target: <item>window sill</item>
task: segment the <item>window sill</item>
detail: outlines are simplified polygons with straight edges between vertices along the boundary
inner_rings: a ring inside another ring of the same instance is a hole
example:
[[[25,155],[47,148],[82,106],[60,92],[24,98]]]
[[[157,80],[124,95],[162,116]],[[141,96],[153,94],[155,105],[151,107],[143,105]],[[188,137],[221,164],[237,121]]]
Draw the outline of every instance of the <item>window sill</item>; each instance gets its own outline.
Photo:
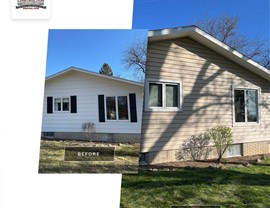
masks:
[[[148,108],[144,110],[150,112],[152,111],[159,112],[180,112],[183,110],[179,108]]]
[[[260,124],[260,122],[251,122],[239,123],[241,122],[237,123],[235,122],[234,121],[233,126],[243,126],[241,127],[246,126],[259,126]]]

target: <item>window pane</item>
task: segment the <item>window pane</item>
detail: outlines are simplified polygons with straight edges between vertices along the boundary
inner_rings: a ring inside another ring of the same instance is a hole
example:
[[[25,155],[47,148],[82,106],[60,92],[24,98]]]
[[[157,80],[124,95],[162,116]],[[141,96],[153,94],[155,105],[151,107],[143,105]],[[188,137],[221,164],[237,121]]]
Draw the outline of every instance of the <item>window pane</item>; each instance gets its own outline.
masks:
[[[258,105],[257,90],[248,90],[246,91],[247,105],[247,118],[248,122],[257,122],[258,120],[258,113],[257,108],[258,110]]]
[[[128,111],[127,96],[118,96],[118,116],[119,120],[128,120]]]
[[[116,110],[115,97],[106,97],[106,101],[107,115],[107,119],[110,120],[116,120]]]
[[[166,107],[178,107],[178,85],[168,85],[167,83],[166,88]]]
[[[63,111],[69,111],[69,98],[63,98]]]
[[[245,122],[245,101],[244,90],[235,90],[234,93],[235,112],[235,122]]]
[[[61,111],[61,98],[58,98],[54,99],[54,105],[55,111]]]
[[[228,157],[237,156],[242,156],[242,145],[240,144],[233,144],[227,151],[227,155]]]
[[[159,84],[150,83],[149,86],[149,107],[162,107],[162,86],[163,85]]]

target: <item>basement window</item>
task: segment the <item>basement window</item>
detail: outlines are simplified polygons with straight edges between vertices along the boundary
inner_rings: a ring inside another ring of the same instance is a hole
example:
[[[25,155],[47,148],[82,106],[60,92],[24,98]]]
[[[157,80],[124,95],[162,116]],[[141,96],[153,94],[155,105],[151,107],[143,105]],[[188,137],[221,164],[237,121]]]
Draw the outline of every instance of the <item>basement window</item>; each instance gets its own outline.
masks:
[[[242,144],[233,144],[227,151],[227,157],[235,157],[244,155],[242,153]]]

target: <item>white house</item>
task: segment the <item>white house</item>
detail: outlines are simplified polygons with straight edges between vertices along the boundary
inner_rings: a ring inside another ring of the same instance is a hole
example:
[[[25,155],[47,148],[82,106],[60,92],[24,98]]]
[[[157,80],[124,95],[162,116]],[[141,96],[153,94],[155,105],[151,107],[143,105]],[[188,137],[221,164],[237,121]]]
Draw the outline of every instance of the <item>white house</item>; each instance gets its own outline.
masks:
[[[142,110],[143,100],[143,84],[128,80],[92,72],[74,67],[71,67],[67,69],[46,78],[45,85],[42,126],[42,137],[49,137],[65,139],[85,139],[81,127],[83,122],[94,122],[96,127],[95,140],[118,142],[139,142],[141,131]]]

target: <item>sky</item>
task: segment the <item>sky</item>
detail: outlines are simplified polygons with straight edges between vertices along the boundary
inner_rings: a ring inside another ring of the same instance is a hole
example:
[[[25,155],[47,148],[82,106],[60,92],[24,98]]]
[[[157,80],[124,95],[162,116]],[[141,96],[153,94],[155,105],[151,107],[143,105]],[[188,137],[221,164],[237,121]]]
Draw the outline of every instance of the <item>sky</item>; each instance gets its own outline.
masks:
[[[133,28],[161,29],[163,28],[184,26],[196,24],[197,20],[205,16],[214,16],[224,15],[239,16],[239,31],[244,35],[250,38],[260,35],[263,40],[269,40],[269,15],[270,5],[269,0],[134,0],[133,13]]]
[[[96,72],[98,73],[104,63],[108,63],[113,71],[114,75],[124,78],[130,78],[131,74],[122,63],[123,55],[124,51],[138,39],[147,38],[147,30],[133,29],[135,30],[114,30],[50,30],[48,38],[47,61],[46,66],[46,76],[49,76],[55,73],[68,68],[72,66]]]
[[[96,72],[98,72],[104,63],[108,63],[111,67],[115,75],[123,78],[130,79],[134,78],[132,73],[122,64],[123,51],[131,45],[136,39],[146,38],[148,29],[156,29],[194,25],[198,19],[204,16],[213,16],[226,15],[239,16],[239,30],[241,34],[249,38],[254,38],[269,42],[269,0],[176,0],[134,0],[132,26],[133,30],[49,30],[46,71],[46,76],[48,76],[72,66],[81,68]]]

